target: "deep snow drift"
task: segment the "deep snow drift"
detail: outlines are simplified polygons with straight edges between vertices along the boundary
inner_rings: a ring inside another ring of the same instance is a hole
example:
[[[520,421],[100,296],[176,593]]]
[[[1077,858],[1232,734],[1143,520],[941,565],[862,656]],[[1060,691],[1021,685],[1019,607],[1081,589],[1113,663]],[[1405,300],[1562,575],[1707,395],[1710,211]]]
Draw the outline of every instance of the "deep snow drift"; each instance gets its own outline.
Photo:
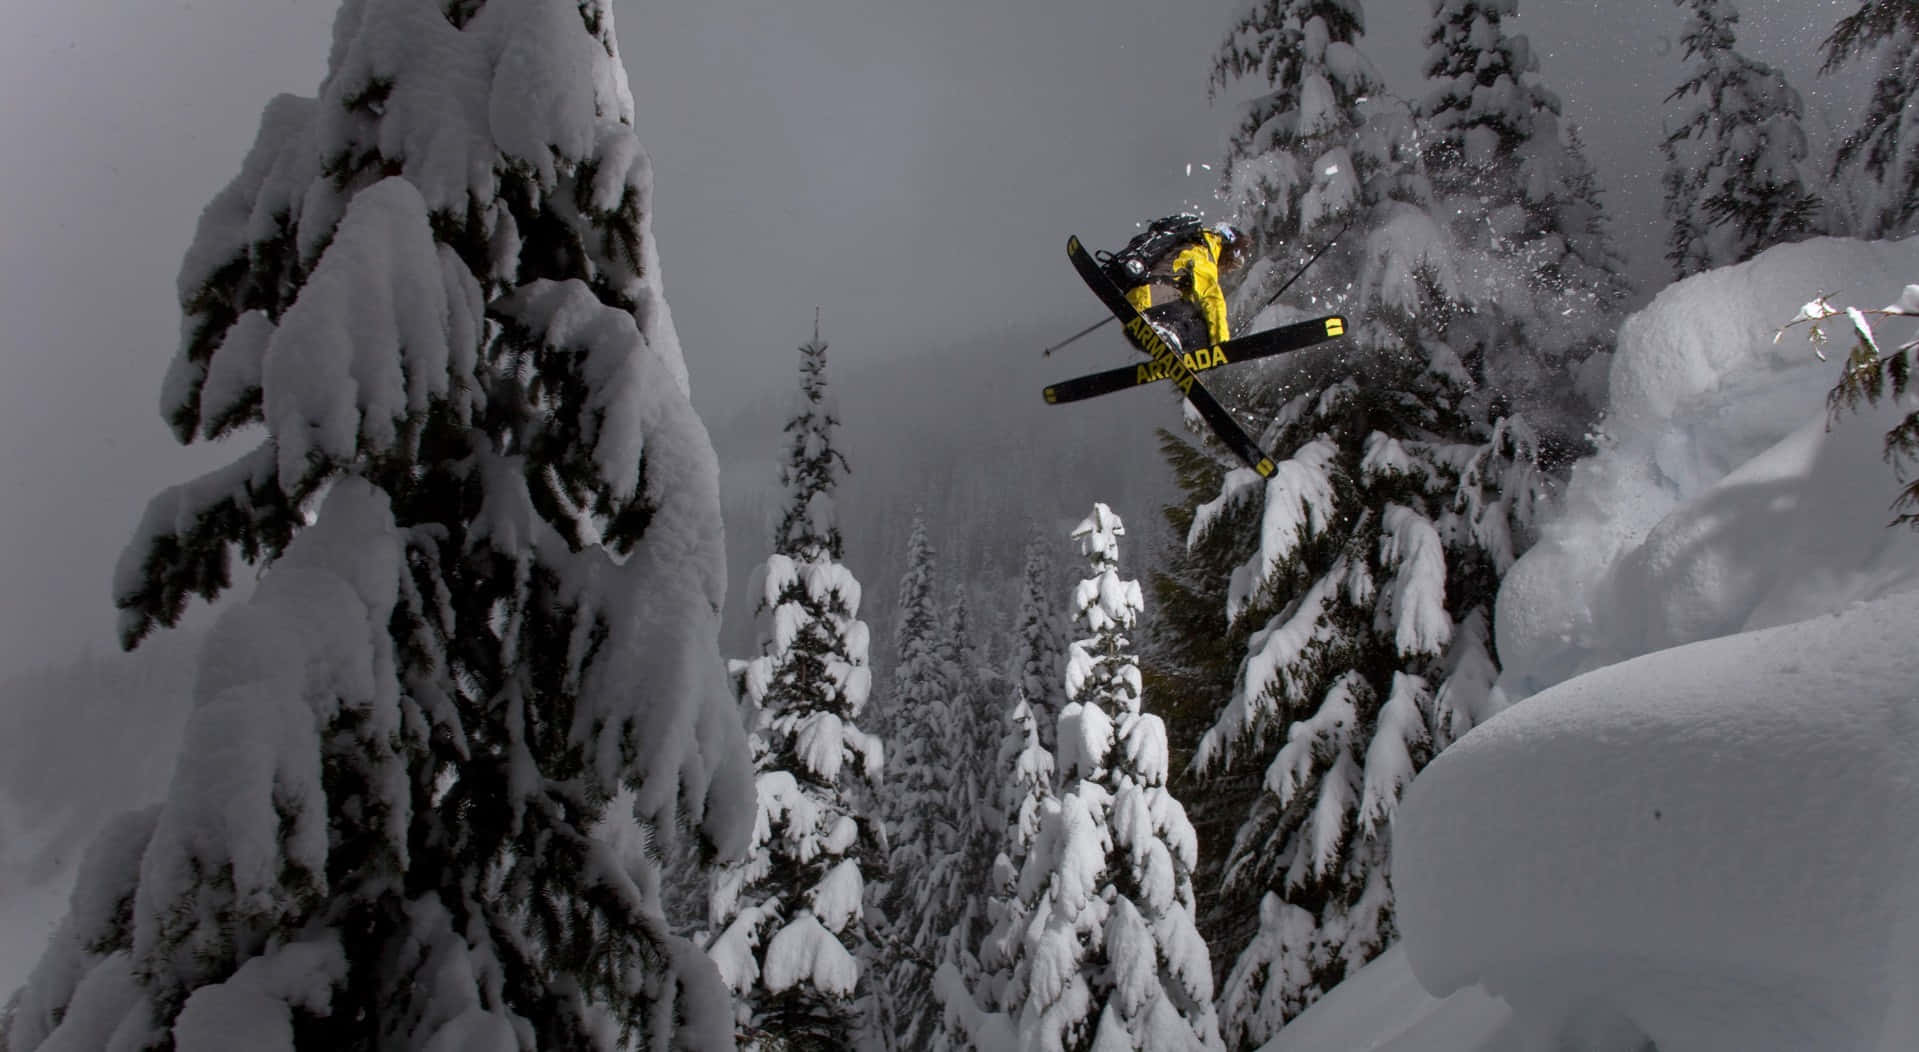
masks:
[[[1883,431],[1908,407],[1891,406],[1827,421],[1823,401],[1841,365],[1815,357],[1801,328],[1773,336],[1814,293],[1838,289],[1835,304],[1879,307],[1919,278],[1919,239],[1884,244],[1821,238],[1675,284],[1621,328],[1600,452],[1576,466],[1565,498],[1499,596],[1498,639],[1510,708],[1441,755],[1412,785],[1393,825],[1403,943],[1294,1022],[1268,1049],[1536,1052],[1567,1047],[1602,1052],[1799,1049],[1887,1051],[1919,1047],[1919,912],[1909,900],[1919,877],[1919,609],[1919,534],[1887,525],[1899,483],[1880,456]]]
[[[1919,984],[1919,914],[1910,898],[1919,858],[1919,660],[1911,644],[1919,593],[1906,593],[1805,622],[1668,649],[1578,677],[1516,707],[1464,739],[1425,770],[1401,805],[1395,864],[1407,960],[1425,989],[1442,995],[1477,983],[1506,999],[1530,1048],[1550,1048],[1566,1025],[1605,1016],[1622,1034],[1643,1033],[1663,1051],[1908,1050],[1919,1045],[1912,995]]]

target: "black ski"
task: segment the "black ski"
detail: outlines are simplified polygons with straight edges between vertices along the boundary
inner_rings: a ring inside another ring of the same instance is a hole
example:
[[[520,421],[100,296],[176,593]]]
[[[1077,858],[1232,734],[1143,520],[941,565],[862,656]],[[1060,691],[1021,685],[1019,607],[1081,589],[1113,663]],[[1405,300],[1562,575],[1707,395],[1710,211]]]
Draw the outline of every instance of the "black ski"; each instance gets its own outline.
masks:
[[[1193,371],[1167,345],[1125,297],[1124,293],[1104,272],[1100,265],[1073,236],[1068,239],[1069,258],[1085,282],[1122,324],[1127,338],[1138,349],[1153,359],[1153,363],[1193,406],[1217,437],[1259,475],[1270,479],[1277,470],[1273,460],[1261,450],[1210,392],[1198,380]]]
[[[1181,355],[1182,363],[1195,373],[1227,365],[1260,359],[1316,345],[1345,334],[1346,321],[1341,315],[1331,315],[1256,333]],[[1046,387],[1043,393],[1048,404],[1062,404],[1158,382],[1167,378],[1167,373],[1153,363],[1113,369],[1060,382]]]

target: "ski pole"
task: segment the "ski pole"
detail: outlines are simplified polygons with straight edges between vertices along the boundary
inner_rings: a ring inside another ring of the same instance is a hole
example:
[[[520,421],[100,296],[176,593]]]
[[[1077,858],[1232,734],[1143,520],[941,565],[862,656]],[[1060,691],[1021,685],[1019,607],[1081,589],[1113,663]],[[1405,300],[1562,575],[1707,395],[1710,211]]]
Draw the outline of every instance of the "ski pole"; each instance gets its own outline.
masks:
[[[1111,314],[1079,331],[1062,341],[1043,349],[1041,356],[1045,357],[1087,335],[1108,323],[1117,319]]]
[[[1308,259],[1271,297],[1252,312],[1254,318],[1262,311],[1273,304],[1282,295],[1327,251],[1343,236],[1350,227],[1353,221],[1350,217],[1339,231]]]

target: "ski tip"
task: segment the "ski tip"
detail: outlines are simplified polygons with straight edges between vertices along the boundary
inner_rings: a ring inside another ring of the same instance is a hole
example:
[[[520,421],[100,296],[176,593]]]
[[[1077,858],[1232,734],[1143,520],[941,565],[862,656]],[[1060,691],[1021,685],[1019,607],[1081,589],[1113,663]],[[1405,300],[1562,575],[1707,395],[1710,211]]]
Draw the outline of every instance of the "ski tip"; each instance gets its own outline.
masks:
[[[1333,315],[1324,319],[1325,327],[1325,334],[1328,338],[1342,336],[1346,330],[1346,320],[1343,316]]]
[[[1076,235],[1069,235],[1067,246],[1069,254],[1075,254],[1081,251],[1081,244]]]
[[[1270,479],[1276,474],[1276,466],[1271,458],[1262,456],[1254,466],[1254,470],[1263,478]]]
[[[1057,393],[1055,388],[1049,386],[1044,389],[1043,394],[1044,399],[1047,404],[1057,404]]]

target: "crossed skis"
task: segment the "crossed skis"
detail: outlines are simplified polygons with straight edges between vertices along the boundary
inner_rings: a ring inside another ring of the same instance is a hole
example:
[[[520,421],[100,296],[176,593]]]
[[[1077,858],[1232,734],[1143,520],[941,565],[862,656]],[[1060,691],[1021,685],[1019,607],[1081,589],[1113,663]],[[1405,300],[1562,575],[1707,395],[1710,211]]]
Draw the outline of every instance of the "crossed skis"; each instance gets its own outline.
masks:
[[[1069,237],[1068,255],[1081,277],[1123,325],[1128,341],[1153,360],[1147,364],[1104,371],[1048,386],[1043,393],[1048,404],[1062,404],[1156,382],[1172,381],[1221,441],[1262,477],[1272,477],[1276,466],[1199,381],[1195,373],[1225,365],[1258,359],[1313,345],[1345,334],[1346,320],[1336,314],[1261,332],[1183,354],[1175,353],[1125,297],[1075,237]]]

